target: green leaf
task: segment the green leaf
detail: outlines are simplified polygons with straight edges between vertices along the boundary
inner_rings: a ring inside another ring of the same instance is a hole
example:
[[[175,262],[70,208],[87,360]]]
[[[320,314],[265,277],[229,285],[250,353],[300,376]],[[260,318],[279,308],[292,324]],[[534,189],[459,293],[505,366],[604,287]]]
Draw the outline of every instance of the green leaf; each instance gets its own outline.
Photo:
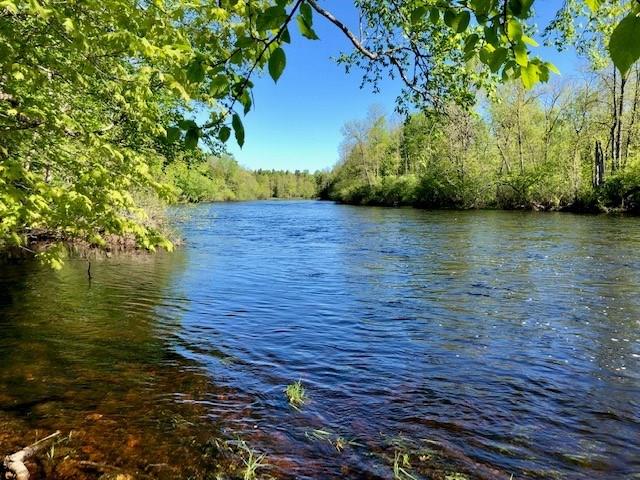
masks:
[[[242,36],[237,39],[235,43],[236,47],[242,49],[242,48],[246,48],[253,45],[255,41],[253,38],[246,36]]]
[[[627,73],[631,67],[640,57],[640,19],[636,14],[632,13],[624,18],[616,27],[611,36],[608,48],[612,60],[614,64],[623,76]]]
[[[421,6],[414,9],[411,13],[411,23],[415,25],[421,22],[425,16],[427,12],[427,8],[423,6]]]
[[[439,23],[440,17],[440,10],[437,8],[432,8],[430,12],[430,22],[435,25]]]
[[[278,46],[269,57],[268,65],[268,69],[271,76],[276,83],[283,72],[286,65],[286,56],[284,50]]]
[[[479,57],[482,63],[483,63],[490,67],[491,71],[495,73],[502,67],[507,59],[508,54],[508,50],[503,47],[496,49],[490,45],[486,45],[479,51]]]
[[[512,14],[519,18],[526,18],[530,15],[531,7],[534,1],[535,0],[509,0],[509,8]]]
[[[546,63],[538,63],[539,73],[539,78],[541,82],[548,82],[549,78],[549,69]]]
[[[289,44],[291,43],[291,39],[289,29],[287,28],[285,28],[282,33],[280,37],[281,40],[285,43]]]
[[[515,58],[517,64],[523,67],[528,64],[528,54],[526,46],[523,42],[519,42],[514,46],[514,50]]]
[[[243,109],[245,116],[250,110],[252,105],[252,101],[251,97],[250,92],[249,90],[245,90],[239,99],[244,108],[244,111]]]
[[[491,62],[492,58],[492,54],[495,50],[496,49],[489,45],[486,45],[480,49],[479,56],[480,61],[488,66]]]
[[[179,139],[181,131],[178,127],[169,127],[167,128],[166,129],[166,134],[167,142],[170,143],[174,143]]]
[[[313,24],[312,8],[311,7],[308,3],[305,2],[300,5],[300,14],[308,25],[311,27]]]
[[[18,11],[17,7],[16,7],[15,3],[9,0],[2,0],[4,1],[0,1],[0,9],[4,9],[9,13],[15,15]]]
[[[590,10],[594,13],[598,10],[601,5],[603,1],[604,0],[585,0],[585,2]]]
[[[497,32],[498,28],[495,24],[490,27],[485,27],[484,29],[484,33],[485,39],[487,42],[495,47],[498,47],[500,43]]]
[[[73,31],[74,30],[74,26],[73,21],[69,18],[65,18],[65,19],[63,22],[63,26],[66,32],[69,33]]]
[[[445,24],[451,28],[457,33],[461,33],[465,31],[468,26],[470,22],[470,15],[469,11],[465,10],[458,12],[452,9],[446,9],[444,17]]]
[[[205,71],[203,66],[200,60],[196,60],[192,62],[187,71],[187,77],[190,81],[195,83],[199,83],[203,81],[205,76]]]
[[[192,128],[187,131],[185,138],[185,147],[190,150],[195,148],[197,146],[200,135],[200,131],[199,128]]]
[[[493,6],[494,1],[490,0],[471,0],[470,4],[476,15],[483,16],[487,15],[490,11]]]
[[[312,28],[306,21],[302,15],[298,15],[296,19],[299,29],[300,33],[306,38],[312,40],[318,40],[319,38],[315,32]]]
[[[552,63],[548,62],[545,64],[549,70],[550,71],[558,75],[562,75],[561,74],[560,70]]]
[[[534,63],[530,63],[525,67],[521,67],[521,80],[525,88],[530,89],[538,83],[540,79],[540,70],[538,65]]]
[[[221,142],[226,143],[230,137],[231,131],[231,129],[227,126],[222,126],[218,134],[218,137]]]
[[[471,35],[465,40],[464,51],[466,53],[473,51],[479,40],[479,36],[475,33]]]
[[[273,6],[268,8],[263,12],[259,15],[256,21],[256,28],[260,31],[274,30],[279,28],[286,20],[286,12],[284,8],[277,6]]]
[[[510,40],[515,42],[520,41],[523,36],[523,32],[522,27],[519,21],[513,18],[508,20],[507,29],[507,35]]]
[[[240,117],[237,113],[234,113],[232,120],[232,126],[234,130],[236,140],[239,146],[242,148],[244,144],[245,138],[245,134],[244,127],[242,121]]]
[[[211,79],[210,90],[210,94],[216,98],[220,98],[225,95],[228,88],[228,77],[224,75],[217,75]]]
[[[183,130],[188,130],[197,129],[198,127],[194,120],[187,119],[183,119],[178,122],[178,126]]]
[[[502,47],[495,50],[491,55],[489,62],[489,66],[492,72],[495,73],[500,69],[505,62],[507,58],[508,50]]]
[[[458,24],[456,29],[455,29],[457,33],[461,33],[465,31],[468,27],[470,22],[470,12],[466,10],[464,10],[458,14]]]

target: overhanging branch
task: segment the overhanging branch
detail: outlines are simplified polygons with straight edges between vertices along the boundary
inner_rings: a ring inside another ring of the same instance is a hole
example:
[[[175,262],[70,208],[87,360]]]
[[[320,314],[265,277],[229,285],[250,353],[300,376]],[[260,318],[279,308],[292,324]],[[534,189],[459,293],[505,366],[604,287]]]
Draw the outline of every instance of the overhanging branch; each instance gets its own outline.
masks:
[[[383,63],[388,62],[396,71],[403,83],[416,95],[423,101],[428,102],[433,102],[434,98],[427,90],[418,86],[418,78],[415,73],[410,77],[405,68],[402,57],[398,57],[398,52],[406,50],[415,56],[414,66],[420,68],[425,76],[428,74],[427,67],[423,61],[425,57],[415,46],[412,40],[411,44],[411,48],[392,48],[379,52],[372,51],[365,46],[362,42],[345,24],[329,11],[319,5],[316,0],[307,0],[308,3],[316,12],[338,28],[345,35],[355,48],[359,52],[370,61]]]

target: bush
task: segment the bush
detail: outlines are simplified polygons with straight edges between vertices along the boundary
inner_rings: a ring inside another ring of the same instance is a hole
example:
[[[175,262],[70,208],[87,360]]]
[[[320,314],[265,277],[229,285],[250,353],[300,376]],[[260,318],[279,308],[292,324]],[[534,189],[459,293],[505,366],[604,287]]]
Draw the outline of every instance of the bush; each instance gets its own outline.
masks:
[[[634,161],[630,162],[625,169],[618,172],[608,177],[598,192],[598,197],[601,204],[607,208],[619,209],[618,208],[636,212],[640,212],[640,159],[634,159]]]

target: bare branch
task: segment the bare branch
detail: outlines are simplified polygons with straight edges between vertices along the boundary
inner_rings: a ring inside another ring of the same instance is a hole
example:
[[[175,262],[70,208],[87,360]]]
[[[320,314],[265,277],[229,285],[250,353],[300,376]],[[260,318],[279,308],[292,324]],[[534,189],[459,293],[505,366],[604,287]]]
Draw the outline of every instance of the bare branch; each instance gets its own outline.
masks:
[[[2,465],[6,473],[6,477],[5,478],[17,480],[29,480],[29,473],[24,463],[28,459],[36,453],[47,443],[60,435],[60,431],[56,431],[56,432],[11,455],[5,457]]]
[[[410,90],[424,101],[433,101],[432,95],[424,89],[418,87],[416,73],[410,78],[406,71],[401,59],[397,56],[397,52],[407,50],[415,55],[414,66],[419,67],[427,74],[427,66],[419,61],[425,57],[416,47],[413,41],[411,43],[411,48],[405,47],[399,47],[393,48],[379,52],[375,52],[368,49],[361,41],[342,21],[337,18],[330,12],[319,5],[316,0],[307,0],[310,6],[319,14],[325,18],[343,32],[355,48],[360,53],[373,62],[387,62],[394,67],[403,82]]]
[[[358,51],[359,51],[368,58],[374,61],[379,60],[380,56],[379,54],[372,52],[365,48],[345,24],[338,19],[330,12],[319,6],[315,0],[308,0],[309,5],[320,14],[340,29],[347,37]]]

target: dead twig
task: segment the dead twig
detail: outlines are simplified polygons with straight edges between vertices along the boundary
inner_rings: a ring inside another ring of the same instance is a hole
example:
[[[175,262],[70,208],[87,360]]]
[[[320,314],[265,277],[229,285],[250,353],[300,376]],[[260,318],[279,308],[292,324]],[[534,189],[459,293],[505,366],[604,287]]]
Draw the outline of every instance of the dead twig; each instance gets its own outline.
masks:
[[[6,456],[3,461],[3,479],[8,480],[29,480],[29,472],[24,463],[28,459],[34,455],[49,442],[60,435],[61,431],[56,431],[56,432],[11,455]]]

